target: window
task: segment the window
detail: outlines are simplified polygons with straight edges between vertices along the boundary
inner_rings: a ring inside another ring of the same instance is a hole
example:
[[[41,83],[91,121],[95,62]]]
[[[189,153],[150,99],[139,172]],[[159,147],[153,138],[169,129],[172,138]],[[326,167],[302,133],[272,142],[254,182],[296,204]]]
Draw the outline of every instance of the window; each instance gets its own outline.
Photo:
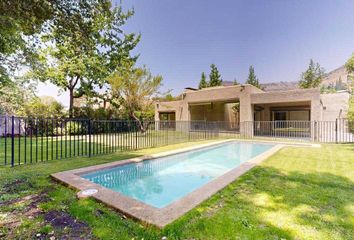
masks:
[[[167,112],[165,113],[160,113],[159,115],[159,119],[162,121],[174,121],[175,119],[175,113],[173,112]]]
[[[287,112],[285,111],[274,111],[273,114],[273,121],[286,121],[287,119]]]

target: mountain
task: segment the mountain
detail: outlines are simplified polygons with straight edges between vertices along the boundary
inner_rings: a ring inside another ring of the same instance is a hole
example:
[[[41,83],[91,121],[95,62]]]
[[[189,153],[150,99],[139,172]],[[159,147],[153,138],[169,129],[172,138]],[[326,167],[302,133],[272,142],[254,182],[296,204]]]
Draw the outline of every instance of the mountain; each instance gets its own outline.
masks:
[[[327,86],[335,86],[341,81],[343,85],[347,86],[348,82],[348,73],[346,70],[345,66],[342,66],[332,71],[327,74],[326,75],[322,81],[322,85]]]
[[[348,74],[344,65],[326,74],[322,81],[322,85],[325,87],[332,87],[338,89],[336,90],[347,89],[348,83]],[[291,82],[280,81],[282,82],[264,83],[260,85],[264,88],[262,89],[267,92],[282,91],[290,90],[299,89],[298,82],[299,81],[289,81]],[[228,86],[233,85],[233,81],[223,81],[223,86]]]

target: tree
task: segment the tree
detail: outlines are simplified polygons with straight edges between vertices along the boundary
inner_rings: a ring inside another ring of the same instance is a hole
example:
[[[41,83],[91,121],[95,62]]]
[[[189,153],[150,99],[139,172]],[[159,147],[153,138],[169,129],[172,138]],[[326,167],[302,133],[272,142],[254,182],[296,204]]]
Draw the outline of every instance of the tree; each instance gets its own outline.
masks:
[[[43,24],[50,19],[54,19],[55,8],[60,4],[65,2],[63,1],[53,1],[45,0],[41,1],[33,0],[13,0],[9,1],[0,1],[0,27],[0,89],[11,83],[11,78],[18,66],[27,62],[34,57],[33,45],[36,41],[34,35],[39,34],[42,30]]]
[[[35,89],[36,85],[33,83],[28,83],[19,79],[15,79],[2,88],[0,88],[0,114],[19,115],[23,115],[24,105],[28,102],[35,97]]]
[[[354,87],[354,53],[348,60],[345,65],[346,69],[348,73],[348,82],[349,90],[352,94]],[[353,115],[354,116],[354,112]],[[354,117],[352,118],[354,119]]]
[[[24,116],[37,117],[39,116],[47,118],[57,117],[61,117],[65,116],[65,112],[64,107],[60,102],[56,101],[53,97],[49,96],[45,96],[43,97],[36,97],[34,98],[30,101],[25,103],[24,106]]]
[[[106,78],[120,66],[123,60],[128,59],[135,61],[137,57],[130,57],[130,51],[136,46],[140,39],[140,35],[130,34],[123,33],[122,27],[133,14],[133,11],[123,12],[121,7],[112,7],[110,1],[106,0],[97,1],[93,0],[87,0],[79,4],[70,12],[63,12],[63,17],[57,20],[58,24],[56,24],[42,37],[44,46],[40,52],[40,57],[38,62],[33,67],[31,72],[27,77],[44,81],[49,81],[58,87],[63,91],[69,91],[69,116],[73,117],[73,104],[74,98],[78,98],[84,95],[88,96],[92,96],[96,94],[95,88],[100,88],[105,84]],[[65,24],[70,21],[70,25]]]
[[[348,60],[345,65],[346,69],[348,73],[348,81],[349,91],[351,92],[351,96],[349,101],[348,114],[348,119],[353,122],[354,122],[354,96],[353,92],[354,86],[354,53]],[[350,126],[352,131],[354,132],[354,125],[352,122],[351,126]]]
[[[245,83],[248,84],[252,85],[260,89],[262,89],[262,88],[256,75],[255,76],[255,71],[253,66],[251,65],[249,68],[249,74],[247,79]]]
[[[301,74],[301,78],[299,82],[299,87],[304,89],[309,88],[316,88],[320,86],[322,79],[324,76],[324,69],[320,67],[319,63],[313,63],[315,62],[311,59],[307,70]]]
[[[238,81],[236,80],[238,79],[234,79],[233,84],[234,85],[239,85]]]
[[[214,65],[216,64],[213,64],[209,67],[211,67],[211,72],[209,76],[209,87],[220,86],[222,85],[222,82],[221,75],[220,75],[218,70],[216,66]]]
[[[162,76],[152,76],[149,70],[144,67],[142,68],[136,68],[133,63],[127,62],[119,69],[111,75],[108,79],[112,96],[119,101],[124,108],[130,118],[134,119],[137,123],[139,127],[141,132],[145,133],[145,126],[143,125],[139,116],[144,116],[144,113],[147,113],[151,111],[153,104],[152,96],[158,94],[158,90],[162,83]]]
[[[204,72],[202,72],[201,79],[199,85],[199,89],[206,88],[208,87],[208,84],[206,80],[206,76]]]

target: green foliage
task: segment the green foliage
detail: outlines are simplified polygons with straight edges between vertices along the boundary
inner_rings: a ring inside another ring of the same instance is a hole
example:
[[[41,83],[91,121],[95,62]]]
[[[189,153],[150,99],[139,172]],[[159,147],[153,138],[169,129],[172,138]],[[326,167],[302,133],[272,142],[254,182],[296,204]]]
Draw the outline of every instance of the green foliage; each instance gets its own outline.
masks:
[[[123,216],[107,206],[92,199],[77,199],[75,191],[52,180],[49,176],[53,173],[116,161],[144,155],[149,155],[163,151],[172,150],[199,144],[188,142],[181,144],[158,148],[146,149],[135,152],[121,152],[113,154],[102,155],[90,158],[84,157],[78,157],[74,159],[53,161],[14,168],[8,168],[0,167],[0,192],[7,185],[11,186],[12,190],[0,195],[0,202],[6,199],[15,201],[19,198],[30,195],[39,195],[44,191],[47,201],[38,206],[45,213],[54,210],[64,211],[76,220],[84,222],[97,239],[161,239],[165,236],[169,239],[228,239],[232,238],[249,239],[352,239],[353,226],[351,206],[354,200],[353,187],[353,162],[354,156],[353,145],[324,145],[319,148],[298,147],[294,148],[288,147],[281,150],[258,166],[242,176],[174,222],[160,230],[149,225],[143,225],[137,221]],[[15,225],[5,233],[4,239],[31,239],[47,224],[41,214],[37,218],[29,219],[18,210],[8,209],[9,204],[1,204],[0,211],[3,215],[21,217],[23,221],[41,221],[38,228],[33,227],[29,224]],[[54,229],[58,240],[78,231],[66,225],[61,237],[59,229]],[[7,233],[17,234],[11,238]]]
[[[140,120],[136,115],[137,112],[147,112],[151,111],[153,103],[153,96],[159,94],[158,90],[162,84],[162,76],[153,76],[148,69],[144,68],[135,68],[133,62],[126,62],[123,67],[114,73],[108,78],[108,82],[110,86],[111,91],[111,95],[114,99],[118,99],[129,117],[139,122],[140,127],[142,132],[144,129],[141,124]]]
[[[315,62],[311,59],[307,70],[301,74],[301,78],[299,82],[300,89],[301,88],[305,89],[310,88],[316,88],[320,86],[322,79],[324,76],[324,69],[320,67],[319,63],[313,63]]]
[[[63,136],[61,135],[65,136],[66,135],[66,131],[65,127],[55,127],[53,130],[52,135],[55,136]]]
[[[26,82],[18,80],[14,80],[16,81],[10,82],[1,88],[0,89],[0,114],[19,115],[24,115],[24,106],[35,97],[34,89],[36,84],[29,84]]]
[[[169,94],[166,95],[165,98],[166,101],[172,101],[176,99],[172,96],[173,95],[169,93]]]
[[[66,122],[66,133],[70,135],[75,135],[82,134],[83,132],[83,128],[81,122],[75,121],[70,121]]]
[[[236,80],[238,79],[234,79],[233,84],[234,85],[239,85],[238,81]]]
[[[206,88],[208,87],[208,82],[206,80],[206,76],[204,72],[202,72],[201,79],[199,85],[199,89]]]
[[[348,83],[350,92],[353,93],[354,85],[354,53],[348,60],[345,65],[346,69],[348,73]]]
[[[70,95],[69,116],[73,116],[73,99],[85,95],[89,97],[95,95],[95,88],[103,86],[107,77],[121,65],[122,61],[128,59],[135,61],[137,57],[130,57],[130,51],[136,46],[140,39],[139,35],[123,33],[122,27],[133,14],[133,11],[123,12],[122,7],[112,7],[110,1],[105,0],[103,1],[86,1],[74,7],[68,12],[63,12],[63,18],[58,19],[58,24],[49,29],[42,37],[42,47],[38,63],[32,66],[32,71],[27,77],[31,79],[37,79],[41,81],[49,81],[64,91],[69,91]],[[69,26],[66,22],[70,22]]]
[[[34,117],[55,118],[57,118],[64,117],[66,113],[63,105],[52,97],[48,96],[45,96],[40,98],[36,97],[31,100],[31,101],[24,103],[24,107],[23,114],[20,114],[25,116]]]
[[[220,86],[222,85],[222,79],[220,74],[215,64],[211,64],[211,71],[209,75],[209,81],[208,85],[209,87]]]
[[[104,119],[121,118],[121,116],[119,111],[120,110],[113,107],[109,107],[105,108],[101,107],[97,108],[91,105],[86,105],[88,106],[80,107],[74,107],[74,116],[78,118],[82,118],[99,119]]]
[[[334,93],[341,90],[345,90],[347,89],[347,85],[343,83],[341,77],[339,77],[339,78],[335,83],[335,84],[332,83],[326,86],[325,85],[321,85],[320,89],[321,93]]]
[[[330,85],[326,86],[322,85],[321,84],[320,91],[322,94],[335,93],[337,92],[336,88],[334,86]]]
[[[348,117],[349,120],[354,122],[354,95],[351,95],[349,102]],[[353,131],[354,129],[354,123],[353,125]]]
[[[0,1],[0,51],[0,90],[7,83],[11,82],[11,79],[15,71],[19,65],[30,62],[34,59],[35,55],[34,46],[38,38],[34,35],[38,35],[42,30],[43,24],[48,20],[54,18],[54,14],[57,4],[63,3],[65,1],[54,1],[44,0],[40,1],[34,0],[13,0],[9,1]]]
[[[254,67],[251,65],[249,68],[249,74],[247,79],[245,83],[248,84],[252,85],[260,89],[262,89],[262,88],[257,77],[256,78]]]
[[[181,100],[181,95],[174,96],[170,93],[168,93],[164,96],[155,97],[154,100],[157,101],[155,100],[162,101],[172,101]]]

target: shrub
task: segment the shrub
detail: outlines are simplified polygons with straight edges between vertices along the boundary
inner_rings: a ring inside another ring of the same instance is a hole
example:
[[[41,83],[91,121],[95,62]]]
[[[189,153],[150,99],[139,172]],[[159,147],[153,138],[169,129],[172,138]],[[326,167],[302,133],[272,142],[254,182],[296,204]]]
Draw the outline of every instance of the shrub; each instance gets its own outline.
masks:
[[[58,136],[65,135],[66,134],[64,126],[63,128],[59,127],[55,127],[57,128],[54,128],[53,133],[54,136]]]
[[[70,121],[66,123],[66,133],[69,135],[75,135],[82,134],[82,128],[83,130],[81,122],[71,121]]]
[[[348,117],[349,123],[349,127],[353,133],[354,131],[354,95],[351,95],[349,102]]]

